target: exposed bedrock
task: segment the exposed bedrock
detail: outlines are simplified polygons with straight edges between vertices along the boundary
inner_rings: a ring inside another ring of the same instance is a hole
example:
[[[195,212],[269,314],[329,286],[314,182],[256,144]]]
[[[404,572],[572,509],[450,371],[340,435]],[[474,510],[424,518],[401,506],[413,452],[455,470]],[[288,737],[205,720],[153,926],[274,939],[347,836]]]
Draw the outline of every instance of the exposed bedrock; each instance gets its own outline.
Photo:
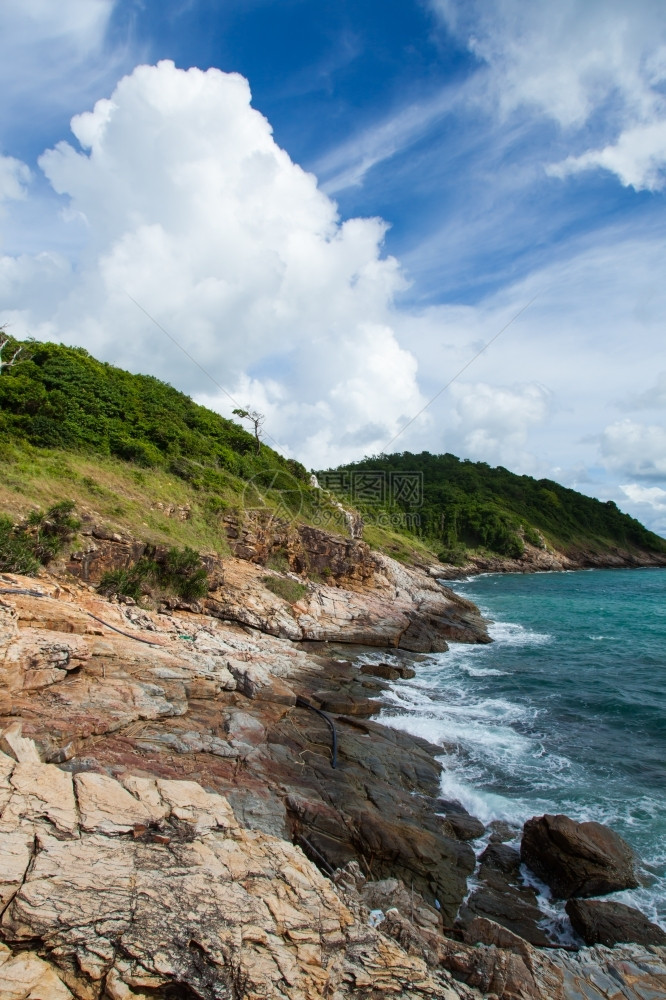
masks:
[[[421,657],[394,649],[372,674],[349,661],[353,646],[291,640],[200,612],[153,612],[104,600],[74,581],[43,575],[39,579],[3,576],[0,609],[0,905],[0,997],[21,1000],[273,1000],[372,1000],[389,995],[403,1000],[475,1000],[490,995],[503,1000],[643,1000],[666,992],[666,953],[656,945],[582,949],[578,955],[534,947],[536,916],[518,876],[515,851],[493,842],[482,858],[479,883],[455,926],[475,863],[472,844],[484,827],[457,804],[440,799],[440,756],[448,750],[351,713],[354,705],[375,707],[395,675],[419,671]],[[336,716],[338,767],[333,769],[331,732],[326,720],[306,706],[329,707],[335,696],[351,709]],[[266,570],[232,559],[255,577]],[[494,838],[512,835],[497,826]]]
[[[372,551],[367,544],[309,526],[292,524],[257,515],[225,518],[225,526],[235,557],[223,560],[206,556],[211,584],[210,595],[196,608],[222,620],[237,622],[273,635],[294,640],[334,641],[380,647],[393,647],[415,652],[446,651],[449,641],[476,643],[490,641],[485,623],[474,605],[438,584],[432,575],[422,569],[405,567],[386,556]],[[129,566],[146,548],[135,541],[90,524],[84,528],[85,545],[69,559],[68,570],[86,582],[98,583],[105,572]],[[294,605],[276,596],[265,585],[265,576],[290,577],[307,585],[304,595]]]
[[[481,863],[476,876],[479,885],[470,895],[461,908],[457,922],[466,932],[477,917],[484,917],[496,922],[532,944],[540,946],[551,944],[550,940],[539,925],[543,920],[543,913],[538,909],[536,892],[530,887],[523,884],[520,873],[521,860],[519,851],[505,844],[490,844],[481,855]]]
[[[521,845],[521,858],[551,889],[555,896],[561,898],[597,896],[638,886],[635,870],[635,858],[631,847],[610,828],[595,822],[577,823],[565,815],[546,815],[529,820],[525,825]]]

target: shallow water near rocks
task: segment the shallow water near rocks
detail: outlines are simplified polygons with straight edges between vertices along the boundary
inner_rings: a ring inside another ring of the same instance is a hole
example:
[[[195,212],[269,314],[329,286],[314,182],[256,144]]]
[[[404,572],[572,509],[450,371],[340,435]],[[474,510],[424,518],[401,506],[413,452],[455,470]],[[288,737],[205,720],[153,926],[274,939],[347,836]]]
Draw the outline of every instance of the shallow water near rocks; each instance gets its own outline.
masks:
[[[379,718],[385,724],[406,730],[445,747],[442,796],[457,800],[486,823],[499,818],[520,824],[535,814],[563,812],[580,821],[593,820],[609,824],[639,852],[649,886],[612,897],[640,909],[666,928],[666,569],[600,570],[530,575],[489,575],[446,584],[475,603],[490,620],[493,645],[452,645],[448,653],[434,654],[416,666],[416,678],[391,684],[390,703]]]

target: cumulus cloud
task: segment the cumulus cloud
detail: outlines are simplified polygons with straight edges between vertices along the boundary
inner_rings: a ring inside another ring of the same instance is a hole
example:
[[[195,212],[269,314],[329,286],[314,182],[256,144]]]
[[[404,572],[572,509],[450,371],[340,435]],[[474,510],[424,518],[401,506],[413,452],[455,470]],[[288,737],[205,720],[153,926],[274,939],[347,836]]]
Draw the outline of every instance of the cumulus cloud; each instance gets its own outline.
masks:
[[[638,190],[645,189],[654,191],[662,188],[664,184],[664,170],[666,166],[666,120],[650,122],[626,129],[615,143],[610,144],[599,150],[591,150],[579,156],[570,156],[560,163],[549,167],[548,172],[553,176],[561,177],[595,167],[599,167],[616,174],[624,185]]]
[[[26,308],[22,320],[38,336],[42,332],[84,345],[97,354],[142,370],[148,357],[152,371],[193,392],[202,393],[201,374],[182,357],[128,296],[135,300],[182,344],[236,400],[266,409],[271,437],[289,444],[304,461],[319,466],[350,455],[338,442],[358,440],[357,453],[380,448],[405,416],[422,406],[414,356],[398,343],[392,324],[392,298],[405,285],[396,260],[382,254],[385,225],[380,219],[339,219],[336,205],[274,141],[268,121],[251,106],[249,85],[243,77],[214,70],[178,70],[171,62],[139,67],[119,83],[111,96],[71,121],[77,144],[62,141],[38,160],[52,187],[67,200],[69,224],[86,232],[86,244],[74,272],[62,271],[61,297],[55,308]],[[5,278],[30,284],[30,261],[23,259],[19,276],[15,260],[5,267]],[[206,397],[228,410],[234,405],[214,393]]]
[[[660,479],[666,476],[666,430],[663,426],[642,424],[627,418],[616,422],[605,428],[601,437],[600,448],[604,463],[611,469],[620,471],[625,474],[645,479]]]
[[[620,488],[627,498],[635,504],[646,504],[655,510],[660,511],[666,511],[666,490],[656,486],[646,487],[636,483],[620,484]]]
[[[666,8],[660,0],[636,0],[629,11],[625,0],[561,0],[556,4],[543,0],[526,4],[518,0],[432,0],[432,5],[450,30],[462,39],[487,69],[485,95],[505,117],[520,108],[547,115],[569,132],[575,145],[585,144],[585,151],[573,153],[553,170],[561,175],[598,166],[616,174],[624,185],[652,189],[663,187],[666,158],[666,104],[663,89],[666,73]]]
[[[656,486],[645,486],[638,483],[629,483],[618,486],[622,496],[618,496],[618,500],[621,506],[629,507],[632,515],[647,525],[658,534],[666,535],[666,490]]]

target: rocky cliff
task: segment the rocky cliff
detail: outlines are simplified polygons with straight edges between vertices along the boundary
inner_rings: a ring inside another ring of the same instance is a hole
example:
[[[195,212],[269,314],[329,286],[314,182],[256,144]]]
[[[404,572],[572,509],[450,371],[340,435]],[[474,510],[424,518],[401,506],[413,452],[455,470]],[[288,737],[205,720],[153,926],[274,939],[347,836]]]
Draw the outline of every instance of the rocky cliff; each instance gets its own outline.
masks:
[[[477,863],[473,846],[484,826],[439,796],[440,748],[372,722],[389,678],[409,676],[418,657],[454,641],[488,641],[475,608],[439,586],[427,572],[404,568],[362,545],[309,529],[286,528],[284,537],[255,526],[237,534],[238,556],[209,564],[214,589],[200,606],[167,601],[154,611],[100,597],[91,585],[106,569],[138,558],[140,544],[89,524],[68,575],[0,576],[0,997],[21,1000],[167,1000],[365,998],[542,998],[657,997],[666,990],[666,952],[658,945],[585,948],[570,954],[531,937],[539,912],[509,928],[501,907],[488,917],[487,898],[469,892]],[[290,578],[302,564],[310,571],[302,595],[292,603],[274,595],[265,581]],[[355,643],[390,649],[391,663],[361,670],[354,659]],[[516,900],[507,874],[504,897]],[[465,899],[466,919],[456,920]]]

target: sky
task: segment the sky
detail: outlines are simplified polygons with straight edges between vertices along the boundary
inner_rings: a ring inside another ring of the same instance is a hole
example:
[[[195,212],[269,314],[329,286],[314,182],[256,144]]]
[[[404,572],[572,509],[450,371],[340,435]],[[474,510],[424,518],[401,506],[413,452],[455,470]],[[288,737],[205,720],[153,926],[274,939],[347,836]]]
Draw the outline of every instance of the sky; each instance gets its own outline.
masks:
[[[266,441],[315,470],[387,451],[448,452],[540,478],[547,477],[617,505],[666,537],[666,260],[666,2],[657,0],[289,0],[2,0],[0,14],[0,322],[14,335],[81,345],[100,359],[163,379],[225,415],[248,404],[266,415]]]

